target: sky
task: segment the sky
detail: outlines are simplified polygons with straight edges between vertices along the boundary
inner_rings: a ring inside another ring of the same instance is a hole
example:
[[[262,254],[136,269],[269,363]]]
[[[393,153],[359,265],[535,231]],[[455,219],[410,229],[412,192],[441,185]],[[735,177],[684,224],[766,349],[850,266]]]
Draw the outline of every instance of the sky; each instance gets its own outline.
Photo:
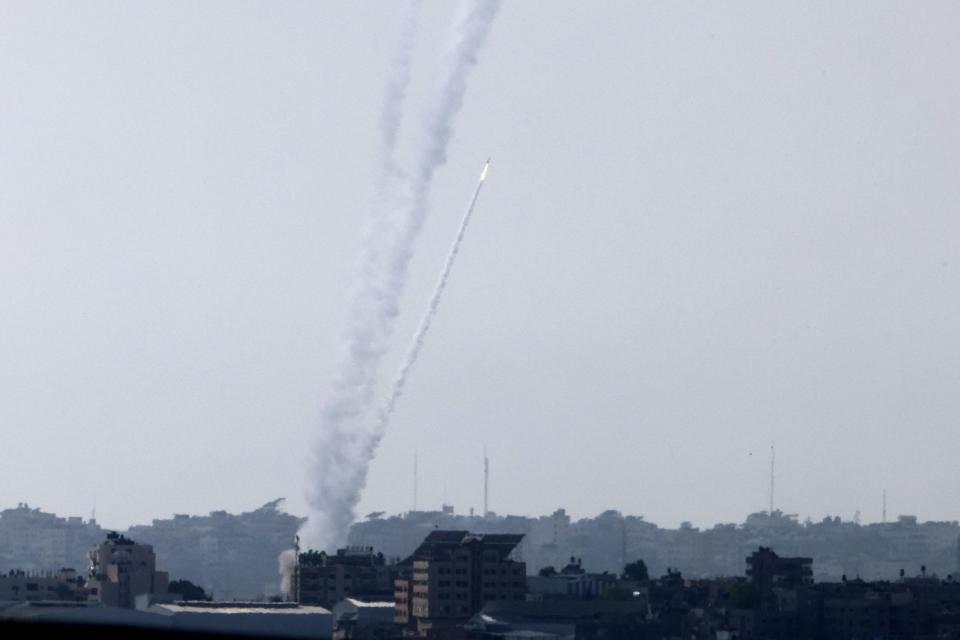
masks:
[[[490,509],[502,514],[545,514],[563,506],[576,518],[616,509],[667,526],[736,522],[768,505],[770,445],[776,443],[776,506],[801,518],[835,515],[878,522],[885,488],[890,516],[906,512],[927,520],[958,520],[957,438],[960,409],[960,50],[956,35],[960,6],[951,2],[725,3],[506,1],[471,76],[445,165],[437,174],[380,387],[384,396],[422,313],[486,157],[493,157],[490,173],[430,335],[371,470],[359,513],[412,507],[414,451],[419,455],[419,508],[481,509],[483,447],[491,461]],[[402,19],[401,3],[272,2],[0,2],[0,509],[21,503],[122,528],[178,513],[248,511],[282,495],[291,513],[304,513],[307,449],[333,367],[354,262],[372,209],[384,75]],[[454,4],[425,1],[406,116],[419,119]],[[413,128],[401,132],[401,150],[411,155]]]

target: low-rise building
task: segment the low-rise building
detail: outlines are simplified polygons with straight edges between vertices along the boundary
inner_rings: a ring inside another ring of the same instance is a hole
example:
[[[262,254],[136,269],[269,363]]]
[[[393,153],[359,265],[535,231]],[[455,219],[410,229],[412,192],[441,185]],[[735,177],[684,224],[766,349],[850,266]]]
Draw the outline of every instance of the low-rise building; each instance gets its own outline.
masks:
[[[363,601],[350,598],[346,598],[335,605],[332,610],[333,618],[333,636],[335,640],[382,640],[395,637],[396,633],[396,627],[394,623],[394,601]]]
[[[322,607],[306,607],[291,603],[197,602],[182,602],[153,604],[142,610],[107,606],[97,602],[67,603],[25,602],[6,607],[0,606],[0,636],[4,637],[3,623],[33,623],[31,634],[41,635],[45,630],[53,631],[56,636],[69,635],[65,630],[78,637],[165,637],[183,634],[204,634],[204,636],[229,638],[246,636],[313,639],[322,640],[332,638],[332,614]],[[84,634],[83,629],[94,629]]]
[[[307,638],[317,639],[332,638],[332,613],[326,608],[314,606],[304,606],[293,603],[187,601],[181,602],[153,604],[146,611],[167,619],[170,628],[176,631],[224,634],[232,636],[251,635],[266,637]]]
[[[609,589],[616,587],[620,582],[616,575],[608,573],[588,573],[582,566],[582,561],[571,557],[569,563],[558,572],[541,571],[539,576],[527,576],[527,585],[530,599],[548,600],[553,599],[576,599],[587,600],[599,597]]]
[[[74,569],[62,569],[56,572],[38,572],[10,571],[5,574],[0,574],[0,601],[18,602],[23,601],[29,602],[38,601],[82,601],[86,599],[86,593],[83,587],[84,582]]]
[[[300,553],[296,578],[291,585],[296,591],[296,595],[290,598],[302,604],[311,604],[329,607],[346,598],[379,601],[393,599],[393,576],[382,553],[375,553],[372,547],[349,547],[338,550],[333,556],[324,552],[309,551]]]
[[[634,600],[620,601],[595,600],[591,601],[544,602],[522,601],[489,603],[464,626],[470,638],[532,638],[566,640],[578,638],[627,638],[636,639],[657,638],[666,636],[658,622],[648,620],[648,610],[645,602]]]

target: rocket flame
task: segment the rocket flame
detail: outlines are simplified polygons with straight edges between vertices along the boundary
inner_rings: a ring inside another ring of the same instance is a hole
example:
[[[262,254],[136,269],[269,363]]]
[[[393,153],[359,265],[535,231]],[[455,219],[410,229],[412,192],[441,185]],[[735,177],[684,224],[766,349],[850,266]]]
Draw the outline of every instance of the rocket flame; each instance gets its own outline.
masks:
[[[480,177],[480,182],[484,181],[487,175],[488,169],[490,164],[490,160],[488,159],[483,168]]]

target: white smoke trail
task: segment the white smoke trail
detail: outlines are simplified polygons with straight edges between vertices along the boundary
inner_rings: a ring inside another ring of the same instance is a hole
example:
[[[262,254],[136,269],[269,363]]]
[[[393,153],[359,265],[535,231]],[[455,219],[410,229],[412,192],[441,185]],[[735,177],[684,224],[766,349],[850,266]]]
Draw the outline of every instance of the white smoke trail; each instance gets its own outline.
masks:
[[[380,124],[381,164],[377,187],[379,197],[383,197],[387,180],[396,178],[398,171],[395,155],[395,151],[398,135],[403,118],[403,107],[406,98],[412,72],[414,48],[417,40],[418,24],[418,16],[421,4],[421,0],[408,0],[404,9],[401,28],[385,80],[383,103],[381,107]]]
[[[375,449],[385,433],[398,401],[402,395],[411,369],[418,359],[428,332],[439,307],[440,300],[447,285],[452,268],[457,256],[485,179],[489,163],[489,159],[483,169],[480,179],[458,228],[456,235],[447,256],[438,282],[428,303],[427,310],[421,320],[405,359],[393,382],[387,401],[380,410],[376,425],[371,435],[370,446]]]
[[[414,171],[408,175],[397,175],[397,188],[387,193],[392,203],[366,239],[341,335],[341,353],[333,380],[321,407],[321,426],[312,446],[307,495],[310,512],[301,536],[307,547],[330,548],[345,541],[348,528],[355,516],[354,511],[366,482],[368,465],[374,454],[368,425],[363,421],[370,408],[378,368],[391,337],[409,261],[427,209],[427,195],[435,170],[445,162],[454,117],[462,105],[468,74],[476,64],[478,51],[486,37],[499,4],[499,0],[480,0],[464,3],[453,30],[453,37],[443,57],[438,93],[426,115],[424,137],[420,143]]]

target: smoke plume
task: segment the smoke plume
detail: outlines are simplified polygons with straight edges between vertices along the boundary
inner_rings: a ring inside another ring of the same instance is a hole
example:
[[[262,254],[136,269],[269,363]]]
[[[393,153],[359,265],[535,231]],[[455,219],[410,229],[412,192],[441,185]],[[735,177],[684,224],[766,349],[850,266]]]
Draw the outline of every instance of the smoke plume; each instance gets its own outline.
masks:
[[[384,132],[384,163],[388,173],[373,225],[363,244],[340,340],[341,348],[335,372],[321,406],[320,427],[310,451],[307,498],[310,511],[301,535],[307,546],[328,550],[344,542],[366,480],[368,465],[374,454],[376,438],[372,438],[373,427],[368,420],[379,365],[389,345],[413,247],[427,211],[427,198],[433,174],[445,161],[455,115],[462,106],[468,75],[476,64],[478,51],[485,39],[500,2],[496,0],[480,0],[463,3],[442,59],[438,87],[424,114],[412,172],[391,171],[391,159],[401,112],[396,103],[404,97],[409,71],[409,54],[402,53],[402,41],[392,71],[401,75],[388,78],[381,127]]]
[[[278,570],[281,577],[281,593],[284,597],[293,600],[297,599],[298,594],[292,592],[293,580],[295,572],[297,558],[295,549],[288,549],[281,552],[278,558]]]

